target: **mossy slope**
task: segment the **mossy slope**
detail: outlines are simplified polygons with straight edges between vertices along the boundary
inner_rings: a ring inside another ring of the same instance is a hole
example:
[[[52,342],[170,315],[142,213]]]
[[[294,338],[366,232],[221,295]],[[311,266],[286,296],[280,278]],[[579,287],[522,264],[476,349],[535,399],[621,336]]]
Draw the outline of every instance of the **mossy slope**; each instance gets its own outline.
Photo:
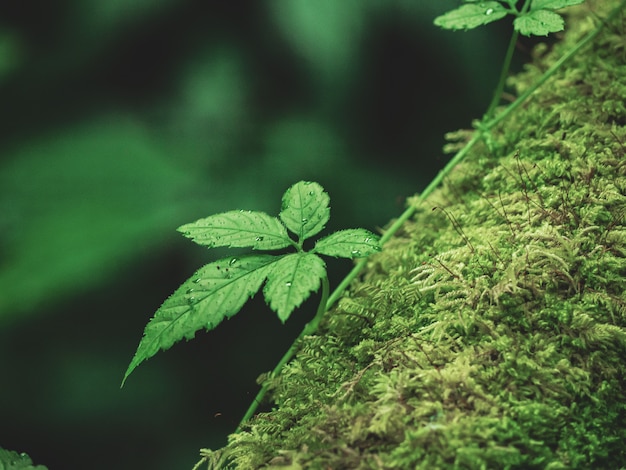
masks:
[[[390,469],[585,468],[619,468],[626,460],[626,229],[623,222],[626,208],[626,18],[624,12],[611,25],[492,134],[497,150],[478,145],[438,192],[420,205],[419,211],[370,263],[364,277],[327,317],[318,336],[305,338],[300,352],[273,385],[274,411],[256,416],[247,432],[231,436],[227,450],[236,468]],[[548,53],[537,52],[534,63],[511,81],[519,93],[596,24],[590,9],[601,15],[618,3],[606,0],[573,10],[564,39]]]

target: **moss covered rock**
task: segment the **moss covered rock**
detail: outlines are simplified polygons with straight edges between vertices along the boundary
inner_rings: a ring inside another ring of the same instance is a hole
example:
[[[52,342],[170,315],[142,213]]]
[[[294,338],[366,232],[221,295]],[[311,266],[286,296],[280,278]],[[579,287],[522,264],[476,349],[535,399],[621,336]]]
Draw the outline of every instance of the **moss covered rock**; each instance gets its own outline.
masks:
[[[423,202],[412,200],[420,209],[370,262],[363,277],[327,316],[318,335],[305,338],[298,355],[271,384],[275,410],[257,415],[243,433],[232,435],[226,451],[236,468],[390,469],[619,468],[626,460],[626,149],[626,15],[623,11],[588,45],[491,134],[491,146],[477,145],[437,192]],[[619,2],[597,1],[572,10],[563,40],[550,50],[544,45],[535,50],[534,62],[510,81],[518,93],[536,81],[546,69],[599,23],[591,11],[603,16]]]

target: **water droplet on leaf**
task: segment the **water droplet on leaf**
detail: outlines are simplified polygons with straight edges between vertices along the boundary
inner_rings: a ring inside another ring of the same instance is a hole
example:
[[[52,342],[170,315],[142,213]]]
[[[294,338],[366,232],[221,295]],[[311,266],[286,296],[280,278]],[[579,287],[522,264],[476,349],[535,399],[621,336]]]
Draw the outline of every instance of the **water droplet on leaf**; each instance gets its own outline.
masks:
[[[187,289],[186,293],[189,294],[190,294],[195,290],[192,288],[188,288],[190,289]]]
[[[193,282],[197,284],[197,283],[201,282],[201,278],[195,278]]]
[[[287,287],[291,287],[292,285],[292,283],[290,282],[286,282],[285,286]]]
[[[302,224],[304,224],[308,223],[308,219],[306,218],[302,218],[301,221]]]
[[[260,242],[264,240],[264,237],[262,236],[257,236],[256,239],[257,242]]]
[[[229,265],[232,266],[238,262],[238,258],[235,258],[235,257],[230,260]]]
[[[352,250],[352,253],[351,251],[352,256],[357,257],[361,256],[361,252],[358,250]]]
[[[495,9],[490,8],[485,11],[485,15],[489,16],[489,15],[493,14],[494,10]]]

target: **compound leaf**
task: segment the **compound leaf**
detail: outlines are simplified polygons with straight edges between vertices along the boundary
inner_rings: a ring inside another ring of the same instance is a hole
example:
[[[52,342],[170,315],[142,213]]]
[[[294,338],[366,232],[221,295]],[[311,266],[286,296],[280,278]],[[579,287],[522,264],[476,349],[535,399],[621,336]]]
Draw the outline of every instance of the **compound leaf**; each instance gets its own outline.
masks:
[[[248,211],[231,211],[220,214],[216,214],[182,226],[177,229],[198,244],[210,247],[249,247],[267,250],[278,249],[286,247],[293,243],[284,226],[277,217],[272,217],[262,212]]]
[[[381,250],[379,243],[379,237],[367,230],[363,229],[349,229],[336,232],[319,240],[312,251],[320,254],[337,257],[354,258],[366,257]]]
[[[319,183],[312,182],[300,181],[289,188],[284,194],[282,201],[282,209],[279,215],[281,219],[288,229],[299,237],[299,242],[320,232],[328,221],[330,216],[329,197],[322,187]]]
[[[461,29],[472,29],[498,20],[506,16],[508,12],[501,4],[495,1],[466,4],[456,9],[450,11],[434,19],[434,24],[443,28],[456,30]]]
[[[555,10],[563,8],[569,6],[580,4],[584,2],[584,0],[533,0],[531,4],[531,10],[538,10],[542,9]]]
[[[300,252],[286,255],[276,262],[268,276],[264,291],[265,299],[276,313],[282,322],[286,321],[294,309],[298,307],[308,298],[311,293],[319,288],[321,278],[326,275],[326,267],[324,261],[315,254]]]
[[[245,302],[257,292],[271,270],[271,266],[282,258],[264,254],[258,254],[220,260],[206,265],[195,273],[191,278],[183,283],[160,307],[145,328],[143,337],[123,379],[122,386],[132,371],[143,361],[153,356],[160,350],[166,350],[183,338],[191,339],[199,329],[213,330],[224,318],[230,318],[239,311]]]
[[[560,31],[564,29],[564,20],[559,14],[546,10],[533,10],[519,17],[514,20],[514,28],[522,34],[526,36],[534,35],[541,36],[546,36],[550,33]]]

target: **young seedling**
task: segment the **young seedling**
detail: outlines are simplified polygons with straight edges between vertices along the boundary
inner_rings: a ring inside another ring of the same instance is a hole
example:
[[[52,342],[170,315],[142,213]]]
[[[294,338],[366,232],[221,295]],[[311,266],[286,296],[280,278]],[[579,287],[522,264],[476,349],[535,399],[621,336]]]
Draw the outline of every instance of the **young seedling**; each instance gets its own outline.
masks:
[[[555,10],[585,2],[582,0],[525,0],[521,8],[517,8],[517,0],[482,1],[474,0],[465,0],[463,5],[436,18],[434,24],[445,29],[459,30],[460,29],[467,30],[491,23],[510,15],[514,16],[513,31],[505,57],[499,80],[494,92],[493,97],[482,121],[475,124],[478,129],[483,131],[483,138],[490,148],[494,146],[486,129],[486,123],[491,119],[500,100],[510,66],[512,57],[519,34],[527,36],[535,35],[540,36],[546,36],[550,33],[564,30],[564,20]]]
[[[183,226],[178,229],[185,236],[206,247],[246,247],[256,250],[282,250],[291,246],[295,251],[284,254],[253,253],[219,260],[205,265],[179,287],[160,307],[145,328],[144,335],[122,381],[122,387],[127,378],[140,363],[184,338],[191,339],[200,329],[213,330],[223,319],[233,317],[264,283],[263,294],[271,309],[275,311],[282,322],[286,321],[294,310],[322,285],[322,296],[316,316],[305,328],[308,334],[313,332],[326,308],[329,288],[325,262],[318,255],[349,258],[363,258],[380,250],[379,237],[366,229],[350,229],[338,231],[318,240],[310,251],[304,251],[304,241],[317,234],[324,228],[330,217],[329,196],[318,183],[301,181],[293,185],[284,194],[278,219],[262,212],[248,211],[232,211],[214,215]]]
[[[434,21],[435,25],[448,29],[472,29],[498,20],[508,15],[516,16],[513,23],[514,30],[526,36],[535,35],[547,35],[550,33],[564,30],[564,19],[555,10],[581,3],[585,0],[526,0],[519,10],[516,5],[518,0],[481,1],[477,0],[464,0],[465,4],[438,17]]]

